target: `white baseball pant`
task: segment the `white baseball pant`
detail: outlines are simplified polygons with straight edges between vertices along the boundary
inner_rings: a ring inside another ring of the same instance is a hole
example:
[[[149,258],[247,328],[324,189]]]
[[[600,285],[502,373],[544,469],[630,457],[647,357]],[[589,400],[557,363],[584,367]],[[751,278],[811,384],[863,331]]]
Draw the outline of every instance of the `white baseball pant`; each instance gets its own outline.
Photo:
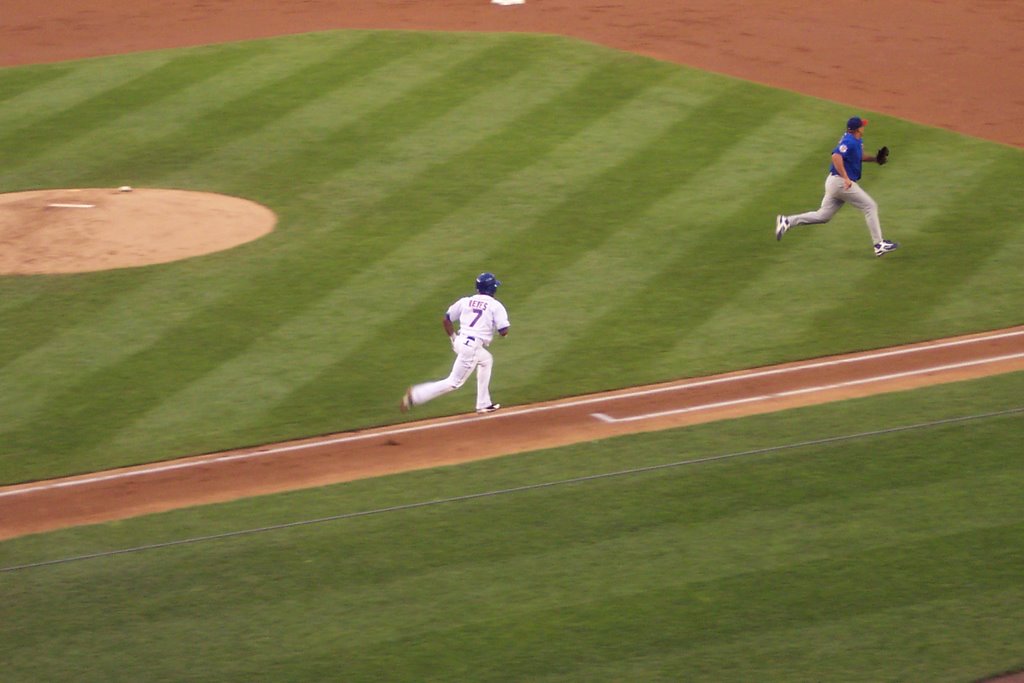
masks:
[[[480,340],[472,336],[459,334],[453,339],[453,346],[456,356],[451,372],[446,379],[414,385],[411,390],[412,405],[420,405],[459,388],[465,383],[471,373],[476,369],[477,377],[477,390],[476,409],[481,410],[492,405],[489,389],[493,361],[493,357]]]
[[[794,215],[788,217],[791,226],[806,224],[818,224],[827,223],[841,207],[845,203],[849,203],[863,212],[867,226],[869,230],[873,245],[881,242],[883,238],[878,213],[878,204],[855,181],[848,191],[844,186],[844,181],[842,177],[830,174],[825,183],[825,193],[821,206],[818,210]]]

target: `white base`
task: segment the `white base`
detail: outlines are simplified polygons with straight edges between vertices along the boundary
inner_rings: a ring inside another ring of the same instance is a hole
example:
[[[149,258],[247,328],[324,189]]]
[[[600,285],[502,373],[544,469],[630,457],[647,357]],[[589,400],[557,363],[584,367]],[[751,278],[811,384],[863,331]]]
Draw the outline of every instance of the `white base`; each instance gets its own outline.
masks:
[[[505,5],[505,6],[512,5],[520,5],[525,4],[525,0],[491,0],[492,4]]]

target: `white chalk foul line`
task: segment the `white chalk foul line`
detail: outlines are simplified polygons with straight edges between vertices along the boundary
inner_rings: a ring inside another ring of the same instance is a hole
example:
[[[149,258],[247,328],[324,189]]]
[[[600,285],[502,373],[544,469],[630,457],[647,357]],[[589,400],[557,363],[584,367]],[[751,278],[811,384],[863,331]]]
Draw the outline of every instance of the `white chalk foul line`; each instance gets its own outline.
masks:
[[[685,381],[667,386],[624,393],[613,396],[586,399],[570,404],[576,405],[613,400],[617,398],[642,396],[726,383],[821,368],[875,360],[894,356],[926,352],[932,350],[990,341],[1011,337],[1024,336],[1024,329],[981,337],[955,340],[901,349],[873,352],[846,358],[836,358],[782,367],[775,367],[721,377],[692,381]]]
[[[606,423],[617,423],[638,421],[744,404],[819,392],[931,373],[964,368],[979,365],[1023,358],[1024,353],[1019,353],[1001,356],[930,367],[915,370],[870,377],[830,384],[785,391],[738,399],[704,404],[669,410],[624,417],[613,417],[603,413],[593,413],[592,417]]]
[[[407,426],[353,434],[349,433],[334,437],[238,453],[151,466],[134,470],[93,475],[75,479],[52,481],[0,491],[0,498],[50,490],[73,487],[150,475],[233,461],[253,459],[345,443],[452,427],[485,419],[504,419],[547,411],[558,410],[630,398],[800,371],[946,348],[1024,335],[1024,329],[921,345],[902,349],[871,352],[853,357],[817,361],[780,368],[772,368],[703,380],[689,381],[648,389],[642,389],[543,405],[504,410],[482,416],[477,414],[426,424],[414,424]],[[738,404],[738,401],[700,407],[706,409]],[[771,397],[755,397],[741,402],[764,400]],[[643,418],[607,419],[611,421],[626,421]],[[699,408],[686,408],[681,412],[689,412]]]
[[[60,208],[77,208],[79,209],[94,208],[95,205],[91,204],[84,204],[62,203],[50,203],[47,207]]]

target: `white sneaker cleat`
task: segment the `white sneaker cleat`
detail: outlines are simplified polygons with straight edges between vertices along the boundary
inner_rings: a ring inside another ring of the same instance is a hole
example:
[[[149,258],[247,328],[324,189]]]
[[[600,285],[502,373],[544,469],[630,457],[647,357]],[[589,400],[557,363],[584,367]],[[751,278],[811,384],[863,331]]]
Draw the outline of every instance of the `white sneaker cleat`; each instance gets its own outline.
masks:
[[[491,404],[490,406],[483,408],[479,408],[475,411],[479,414],[483,414],[490,413],[494,412],[502,406],[499,404]]]
[[[401,412],[405,413],[409,411],[413,406],[412,395],[412,387],[408,388],[403,396],[400,406]]]
[[[883,239],[882,241],[874,245],[874,252],[875,256],[880,257],[889,252],[893,251],[899,247],[899,243]]]
[[[790,222],[787,216],[781,215],[777,215],[776,220],[775,236],[777,241],[782,239],[782,236],[787,232],[790,227]]]

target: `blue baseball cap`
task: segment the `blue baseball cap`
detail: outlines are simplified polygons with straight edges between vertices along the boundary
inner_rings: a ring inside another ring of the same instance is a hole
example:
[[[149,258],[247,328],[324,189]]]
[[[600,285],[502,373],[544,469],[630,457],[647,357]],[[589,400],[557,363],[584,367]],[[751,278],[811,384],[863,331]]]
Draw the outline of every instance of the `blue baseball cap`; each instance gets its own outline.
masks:
[[[847,129],[852,130],[856,130],[868,124],[868,120],[860,117],[854,116],[849,119],[847,123]]]

